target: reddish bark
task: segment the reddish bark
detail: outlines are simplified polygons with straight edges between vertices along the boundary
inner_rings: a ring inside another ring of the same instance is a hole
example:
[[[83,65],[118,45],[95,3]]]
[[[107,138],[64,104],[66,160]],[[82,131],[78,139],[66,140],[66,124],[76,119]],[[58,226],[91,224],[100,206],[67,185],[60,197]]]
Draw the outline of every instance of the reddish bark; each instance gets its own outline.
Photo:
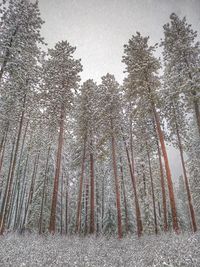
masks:
[[[88,232],[88,207],[89,191],[89,180],[87,176],[86,175],[85,194],[85,231],[84,229],[85,236]]]
[[[127,156],[128,163],[130,172],[131,178],[133,189],[135,200],[136,217],[137,227],[137,233],[139,238],[142,234],[143,229],[141,215],[139,203],[138,198],[136,186],[136,182],[134,170],[132,168],[129,152],[126,144],[126,140],[125,139],[123,135],[123,140]]]
[[[152,105],[155,121],[158,134],[161,146],[163,156],[165,165],[166,175],[168,188],[169,194],[170,203],[172,215],[173,228],[176,233],[180,232],[179,231],[179,227],[178,223],[176,206],[174,194],[173,183],[172,184],[171,172],[167,153],[164,138],[164,136],[161,128],[160,121],[159,117],[154,104],[152,100]]]
[[[192,202],[192,200],[189,183],[186,169],[185,164],[184,156],[183,152],[183,148],[181,140],[180,132],[179,131],[179,127],[178,125],[176,111],[174,105],[173,106],[175,118],[176,131],[177,135],[179,150],[181,159],[181,163],[182,165],[184,178],[187,195],[189,208],[191,219],[193,231],[196,232],[197,230],[197,226],[196,221],[195,214]]]
[[[95,207],[94,190],[94,160],[93,153],[91,150],[90,155],[90,229],[89,231],[92,235],[95,231],[95,218],[94,220],[95,214]],[[93,147],[92,140],[91,138],[91,142],[90,146],[92,150]]]
[[[165,188],[164,175],[163,166],[161,154],[160,147],[157,134],[156,129],[155,121],[153,120],[154,129],[155,133],[156,142],[157,146],[157,150],[159,162],[160,170],[160,178],[162,194],[162,198],[163,214],[164,229],[165,233],[168,229],[167,214],[167,209],[166,192]]]

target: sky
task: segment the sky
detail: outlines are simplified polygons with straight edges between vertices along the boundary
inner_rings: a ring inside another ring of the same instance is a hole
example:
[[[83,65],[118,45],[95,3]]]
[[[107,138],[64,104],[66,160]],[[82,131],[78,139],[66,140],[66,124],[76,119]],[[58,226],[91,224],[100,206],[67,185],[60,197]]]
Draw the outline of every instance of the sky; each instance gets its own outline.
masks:
[[[50,47],[54,47],[55,43],[61,40],[66,40],[72,45],[77,47],[75,56],[82,59],[83,71],[81,75],[83,81],[92,77],[97,82],[101,82],[101,77],[108,72],[114,74],[119,83],[122,83],[125,74],[123,73],[125,66],[121,61],[123,53],[123,45],[127,43],[130,38],[138,31],[142,34],[150,37],[150,42],[153,44],[159,42],[163,35],[163,25],[169,21],[170,14],[174,12],[180,16],[187,16],[188,22],[192,24],[194,29],[200,32],[200,0],[39,0],[39,3],[42,17],[46,22],[43,26],[42,33]],[[155,55],[160,56],[161,48]]]
[[[83,66],[83,71],[81,75],[82,81],[93,78],[96,82],[100,83],[102,76],[108,73],[114,74],[118,82],[122,84],[125,75],[124,71],[125,67],[121,61],[123,53],[123,46],[138,30],[143,35],[150,36],[150,44],[159,43],[163,35],[163,25],[169,21],[169,15],[173,12],[182,17],[186,16],[188,23],[192,24],[194,30],[199,32],[198,38],[200,41],[200,0],[39,0],[39,4],[42,17],[45,22],[42,28],[42,34],[51,49],[58,41],[66,40],[72,45],[77,47],[75,58],[81,58]],[[179,176],[181,168],[179,156],[176,150],[171,147],[169,151],[170,164],[175,177]],[[161,47],[156,53],[157,58],[161,56]]]

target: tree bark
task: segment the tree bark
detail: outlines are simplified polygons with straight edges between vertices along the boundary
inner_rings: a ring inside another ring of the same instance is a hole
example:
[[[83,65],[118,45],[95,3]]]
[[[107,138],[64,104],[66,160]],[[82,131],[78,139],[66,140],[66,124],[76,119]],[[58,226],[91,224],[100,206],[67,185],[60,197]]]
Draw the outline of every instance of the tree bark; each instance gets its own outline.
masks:
[[[89,190],[89,180],[87,176],[86,176],[85,193],[85,227],[84,234],[87,235],[88,231],[88,206]]]
[[[68,205],[69,201],[68,186],[68,178],[67,176],[66,187],[66,195],[65,210],[65,233],[68,234],[68,209],[69,203]]]
[[[128,220],[128,214],[127,203],[126,194],[125,187],[124,178],[123,167],[122,163],[122,159],[120,156],[120,167],[121,175],[122,185],[123,197],[124,201],[125,215],[125,224],[126,234],[128,234],[129,228],[128,223],[129,225]]]
[[[79,232],[80,228],[81,209],[82,200],[83,186],[83,181],[85,166],[86,147],[86,145],[87,137],[85,136],[84,140],[83,149],[83,153],[81,169],[80,182],[79,189],[78,200],[77,207],[76,224],[75,231],[76,233]]]
[[[49,146],[47,154],[47,158],[45,167],[44,182],[42,194],[42,199],[40,212],[39,225],[39,234],[42,234],[43,230],[43,216],[44,204],[45,196],[46,188],[47,176],[48,170],[49,158],[50,154],[51,146]]]
[[[183,172],[185,183],[185,184],[187,195],[188,200],[189,208],[191,219],[193,231],[196,232],[197,230],[197,226],[196,221],[195,214],[192,202],[192,200],[189,183],[186,169],[185,164],[184,156],[183,151],[183,150],[179,128],[177,120],[176,110],[173,103],[174,114],[175,116],[176,134],[177,132],[178,145],[181,159],[182,169],[183,167]]]
[[[15,151],[14,153],[12,166],[10,175],[8,178],[9,182],[8,187],[8,191],[7,189],[6,196],[5,207],[3,207],[4,211],[4,213],[2,217],[2,220],[0,230],[0,234],[3,234],[5,227],[6,222],[8,214],[8,211],[10,203],[11,192],[13,181],[15,170],[17,159],[18,153],[22,130],[24,118],[25,113],[26,95],[25,93],[23,100],[22,110],[19,126],[16,143]]]
[[[65,117],[64,107],[62,106],[61,108],[60,123],[59,135],[57,152],[56,167],[55,175],[54,180],[53,194],[52,198],[51,211],[49,227],[49,232],[53,234],[55,233],[56,225],[56,211],[58,194],[59,180],[61,164],[62,150],[63,146],[64,126],[64,115]]]
[[[113,128],[112,119],[111,121],[111,132],[112,150],[112,154],[113,168],[115,183],[116,202],[117,210],[117,216],[118,234],[118,238],[121,239],[122,237],[122,220],[121,213],[120,196],[119,183],[118,179],[117,168],[116,158],[115,143],[114,129]]]
[[[60,205],[61,203],[60,207],[61,205],[60,216],[60,232],[62,236],[63,232],[63,175],[62,173],[61,186],[61,201]]]
[[[147,156],[148,158],[149,172],[151,184],[152,198],[153,205],[154,221],[155,233],[157,236],[158,232],[157,219],[156,208],[155,199],[154,186],[152,173],[151,162],[149,151],[147,146]]]
[[[172,184],[171,172],[167,153],[164,138],[164,136],[161,128],[159,116],[158,115],[154,104],[152,100],[152,107],[154,115],[156,126],[160,142],[163,156],[165,165],[166,175],[168,188],[169,194],[170,203],[172,215],[173,228],[176,233],[180,232],[179,231],[179,227],[178,223],[176,206],[174,194],[173,183]]]
[[[132,168],[130,157],[126,142],[125,138],[123,135],[123,140],[127,156],[128,163],[130,172],[131,178],[133,189],[134,194],[135,198],[135,204],[136,214],[137,230],[138,237],[140,237],[142,234],[143,229],[141,215],[139,203],[138,198],[136,186],[136,183],[134,171]]]
[[[91,151],[90,154],[90,230],[90,234],[93,234],[95,231],[95,207],[94,190],[94,161],[93,152]],[[91,141],[90,146],[91,150],[93,149],[92,137],[91,136]]]
[[[167,208],[166,193],[165,186],[164,175],[162,159],[161,154],[160,147],[159,143],[156,129],[155,120],[153,119],[154,130],[155,132],[155,136],[157,148],[157,152],[159,161],[160,171],[160,178],[162,194],[162,201],[163,211],[163,215],[164,231],[166,232],[168,230],[167,213]]]

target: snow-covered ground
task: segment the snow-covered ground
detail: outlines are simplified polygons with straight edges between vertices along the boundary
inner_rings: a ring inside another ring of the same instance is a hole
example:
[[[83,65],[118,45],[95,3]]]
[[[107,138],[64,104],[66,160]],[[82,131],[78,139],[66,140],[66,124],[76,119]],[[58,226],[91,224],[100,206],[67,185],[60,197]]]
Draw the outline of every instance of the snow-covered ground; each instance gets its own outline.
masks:
[[[193,266],[200,267],[200,234],[191,235],[187,234],[177,236],[175,235],[149,236],[143,237],[139,240],[135,237],[126,238],[120,241],[114,238],[108,239],[104,237],[91,237],[81,238],[75,237],[45,236],[32,235],[20,236],[16,234],[9,234],[0,238],[0,266],[4,267],[9,266],[13,267],[28,266],[61,266],[65,267],[70,266],[93,267],[91,266],[100,267],[107,266],[112,267],[119,266],[117,267],[128,266],[132,267],[136,266],[140,267],[159,266],[169,266],[174,267],[178,266],[182,267],[186,266],[191,267]]]

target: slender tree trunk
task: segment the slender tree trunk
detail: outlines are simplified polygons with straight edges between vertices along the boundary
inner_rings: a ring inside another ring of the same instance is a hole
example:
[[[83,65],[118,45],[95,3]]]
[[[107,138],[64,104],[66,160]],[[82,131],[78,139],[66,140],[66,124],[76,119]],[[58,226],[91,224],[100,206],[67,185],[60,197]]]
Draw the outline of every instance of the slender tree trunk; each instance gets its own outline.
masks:
[[[134,160],[133,145],[133,140],[132,125],[132,119],[131,117],[130,128],[130,142],[131,156],[132,170],[134,170]]]
[[[100,208],[100,202],[99,204],[100,200],[99,185],[98,181],[96,181],[96,236],[98,236],[100,231],[100,220],[99,215],[101,211]]]
[[[14,138],[12,145],[12,147],[10,161],[8,173],[6,184],[5,190],[4,193],[2,200],[1,209],[0,224],[1,229],[3,225],[5,218],[4,220],[5,212],[5,207],[6,201],[9,185],[9,179],[12,167],[13,159],[14,155],[15,141],[16,141]],[[2,233],[3,235],[3,232]]]
[[[160,122],[160,120],[156,110],[155,105],[152,100],[152,106],[155,119],[156,126],[160,142],[161,146],[162,152],[164,159],[166,173],[167,181],[168,186],[170,203],[172,215],[173,228],[176,233],[180,232],[179,231],[179,227],[178,223],[176,206],[174,194],[173,183],[172,184],[171,172],[169,164],[168,157],[165,144],[164,137],[161,127]]]
[[[119,183],[118,179],[117,168],[116,158],[115,143],[114,131],[112,121],[111,119],[111,125],[112,137],[111,135],[112,141],[112,154],[113,168],[115,183],[116,202],[117,210],[117,214],[118,232],[118,238],[121,239],[122,237],[122,218],[121,213],[120,196]]]
[[[142,162],[141,166],[142,164],[143,176],[143,182],[144,192],[144,196],[146,196],[146,181],[145,168],[144,164]]]
[[[90,231],[89,229],[90,234],[93,234],[95,231],[95,218],[94,220],[95,214],[95,207],[94,190],[94,160],[93,153],[91,150],[90,155]],[[90,146],[92,150],[93,148],[92,138],[91,136],[91,141]]]
[[[22,183],[21,195],[19,201],[19,208],[16,204],[16,208],[14,222],[14,230],[16,230],[20,225],[20,217],[22,213],[22,211],[24,200],[26,186],[26,182],[25,181],[26,175],[28,164],[29,157],[29,153],[28,153],[25,164]]]
[[[86,138],[86,135],[84,139],[83,152],[82,162],[81,171],[80,181],[79,190],[78,198],[77,209],[76,224],[75,231],[76,233],[79,232],[80,228],[81,212],[82,195],[83,189],[83,181],[85,166],[86,147],[87,136]]]
[[[6,199],[5,204],[4,213],[2,219],[2,221],[0,229],[0,234],[3,234],[7,218],[8,214],[9,204],[10,206],[11,189],[12,187],[15,170],[17,159],[19,147],[21,136],[22,128],[24,119],[25,109],[26,97],[26,93],[24,96],[22,110],[23,108],[21,115],[18,132],[17,137],[16,145],[13,160],[13,162],[10,175],[8,179],[9,180],[8,189],[6,193]]]
[[[158,232],[157,218],[156,209],[155,199],[154,186],[152,173],[151,162],[149,151],[147,146],[147,155],[148,158],[149,172],[151,184],[152,198],[153,205],[154,221],[155,233],[157,236]],[[147,145],[147,143],[145,144]]]
[[[163,214],[164,229],[165,233],[168,229],[167,214],[167,207],[166,194],[164,178],[164,174],[162,160],[161,154],[160,147],[157,135],[155,121],[153,118],[154,132],[155,130],[155,136],[157,148],[157,152],[159,161],[160,171],[160,178],[162,194],[162,198]]]
[[[38,165],[39,161],[39,157],[40,153],[39,151],[35,157],[34,163],[32,176],[31,181],[28,197],[27,202],[25,206],[25,211],[22,225],[22,229],[21,229],[23,232],[26,223],[27,217],[31,217],[31,211],[32,213],[30,206],[31,208],[33,197],[35,185],[35,182],[37,174]]]
[[[174,105],[173,106],[175,118],[176,131],[177,135],[179,149],[181,160],[183,171],[184,176],[185,184],[188,200],[189,208],[191,219],[193,231],[195,232],[197,231],[197,227],[195,215],[194,209],[193,207],[191,194],[189,184],[187,173],[185,165],[184,154],[183,155],[183,150],[180,133],[179,131],[179,127],[178,125],[176,111]]]
[[[126,193],[125,188],[124,177],[123,168],[122,159],[120,156],[120,167],[121,175],[122,185],[123,197],[124,201],[125,215],[125,225],[126,233],[127,235],[129,230],[128,223],[129,225],[128,220],[128,213],[127,204]]]
[[[105,205],[104,207],[105,199],[105,193],[104,195],[105,189],[105,175],[103,176],[102,185],[102,202],[101,217],[101,229],[103,232],[104,224],[104,215]]]
[[[161,219],[161,208],[160,201],[158,201],[158,210],[159,216]]]
[[[15,198],[17,190],[17,183],[16,181],[13,185],[12,191],[11,194],[10,206],[8,210],[7,223],[7,228],[10,229],[12,218],[13,213],[14,209],[15,202]]]
[[[200,136],[200,113],[199,104],[197,99],[195,99],[194,102],[194,107],[196,119],[199,133]],[[196,97],[196,94],[195,95]]]
[[[62,236],[63,233],[63,175],[62,173],[61,186],[61,204],[60,219],[60,230]]]
[[[126,141],[123,135],[123,140],[127,156],[128,163],[131,177],[133,189],[134,194],[135,198],[135,205],[136,213],[137,229],[137,233],[139,238],[142,234],[143,229],[141,216],[139,203],[138,198],[136,186],[135,174],[133,169],[132,168],[129,152],[127,146]]]
[[[49,232],[53,234],[55,233],[56,225],[56,211],[58,194],[59,180],[61,164],[62,150],[63,146],[64,124],[64,108],[63,105],[61,109],[60,124],[59,137],[58,142],[57,157],[56,164],[56,168],[54,180],[53,195],[52,200],[51,211],[49,227]]]
[[[8,227],[10,227],[11,220],[13,212],[15,214],[18,207],[19,194],[20,186],[20,170],[22,158],[24,147],[27,131],[29,123],[29,120],[26,125],[22,139],[21,149],[20,150],[18,164],[17,163],[16,178],[14,183],[14,187],[12,191],[12,195],[11,199],[10,208],[9,216],[7,217],[11,218],[9,220]]]
[[[5,152],[6,145],[8,132],[8,128],[7,126],[4,134],[4,135],[2,139],[0,153],[1,157],[0,158],[0,175],[1,177],[1,172],[3,164],[3,163]],[[0,192],[2,189],[2,187],[0,187]]]
[[[88,232],[88,207],[89,191],[89,180],[87,176],[86,177],[85,193],[85,236]]]
[[[68,178],[67,176],[66,187],[66,196],[65,211],[65,233],[68,234],[68,212],[69,201],[68,197],[69,199],[68,188]]]
[[[51,146],[49,146],[47,154],[47,158],[45,167],[44,182],[42,194],[42,199],[40,212],[39,225],[39,234],[42,234],[43,230],[43,215],[44,205],[45,195],[46,189],[47,175],[48,171],[49,159],[50,154]]]

